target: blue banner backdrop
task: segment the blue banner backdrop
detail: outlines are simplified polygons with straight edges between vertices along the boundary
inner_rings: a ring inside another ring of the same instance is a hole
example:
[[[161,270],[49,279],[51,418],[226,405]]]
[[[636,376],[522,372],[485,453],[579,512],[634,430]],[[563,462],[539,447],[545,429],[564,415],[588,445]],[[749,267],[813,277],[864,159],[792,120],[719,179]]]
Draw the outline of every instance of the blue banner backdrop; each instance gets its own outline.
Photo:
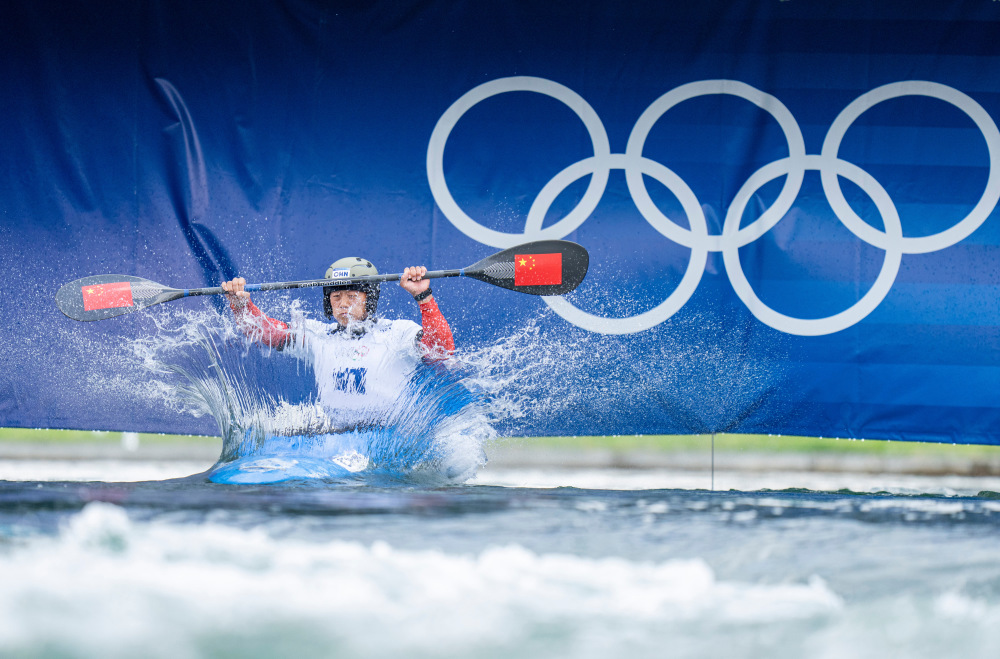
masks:
[[[136,395],[124,341],[155,330],[152,312],[84,325],[63,317],[52,302],[60,284],[90,274],[126,273],[181,287],[212,285],[237,273],[255,281],[315,278],[339,255],[364,254],[388,271],[419,262],[434,268],[461,267],[501,248],[539,237],[572,239],[590,249],[593,269],[583,286],[565,299],[539,299],[463,281],[441,283],[438,296],[461,346],[487,345],[533,322],[546,349],[562,346],[552,386],[582,393],[557,413],[528,415],[502,428],[512,434],[755,432],[1000,444],[1000,231],[996,207],[1000,192],[1000,73],[997,2],[711,0],[685,3],[552,0],[548,2],[243,0],[234,3],[179,0],[11,0],[0,6],[0,238],[3,281],[0,297],[0,426],[216,433],[215,424]],[[416,315],[398,289],[383,296],[391,312]],[[195,298],[173,304],[205,309],[212,302]]]

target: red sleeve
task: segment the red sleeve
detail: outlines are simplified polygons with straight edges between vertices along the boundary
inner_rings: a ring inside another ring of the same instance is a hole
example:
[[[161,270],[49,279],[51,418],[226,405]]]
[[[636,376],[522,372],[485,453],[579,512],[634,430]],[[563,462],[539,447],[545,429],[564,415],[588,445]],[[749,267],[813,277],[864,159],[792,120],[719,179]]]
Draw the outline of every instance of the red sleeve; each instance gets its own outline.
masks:
[[[425,303],[418,305],[421,311],[422,333],[421,342],[428,352],[446,356],[451,354],[455,348],[452,332],[448,323],[439,309],[435,300],[432,298]]]
[[[245,305],[238,307],[231,301],[230,305],[236,319],[237,326],[249,338],[275,349],[282,349],[289,341],[291,337],[287,324],[279,320],[268,317],[254,305],[253,301],[247,300]]]

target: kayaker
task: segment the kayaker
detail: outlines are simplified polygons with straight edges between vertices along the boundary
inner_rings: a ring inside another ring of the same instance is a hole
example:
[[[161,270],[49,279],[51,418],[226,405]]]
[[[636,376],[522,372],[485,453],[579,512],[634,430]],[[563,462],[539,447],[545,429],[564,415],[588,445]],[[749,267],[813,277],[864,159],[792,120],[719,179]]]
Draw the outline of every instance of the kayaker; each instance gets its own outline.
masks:
[[[330,410],[341,412],[390,408],[421,359],[442,359],[454,352],[454,341],[450,327],[437,305],[423,266],[405,267],[399,285],[413,296],[421,313],[421,325],[406,319],[390,320],[378,317],[379,283],[336,283],[341,279],[379,273],[371,261],[358,257],[349,257],[333,262],[324,276],[332,284],[323,288],[324,315],[333,322],[303,319],[292,324],[268,317],[251,300],[243,278],[235,278],[222,284],[240,330],[251,339],[272,348],[307,359],[314,369],[320,402]]]

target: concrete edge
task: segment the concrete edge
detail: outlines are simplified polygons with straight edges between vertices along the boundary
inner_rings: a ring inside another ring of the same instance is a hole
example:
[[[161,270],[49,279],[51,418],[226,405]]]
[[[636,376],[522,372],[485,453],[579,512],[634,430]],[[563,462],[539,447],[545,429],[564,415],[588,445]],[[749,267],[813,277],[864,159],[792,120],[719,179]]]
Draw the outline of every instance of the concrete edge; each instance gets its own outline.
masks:
[[[490,459],[489,466],[504,468],[570,468],[667,469],[687,471],[703,471],[713,469],[717,471],[764,472],[786,471],[807,472],[891,473],[936,476],[951,475],[976,476],[1000,476],[1000,458],[973,458],[930,456],[887,456],[825,453],[755,452],[715,452],[714,463],[712,453],[705,451],[680,451],[676,452],[595,450],[575,451],[536,449],[502,448],[487,452]]]

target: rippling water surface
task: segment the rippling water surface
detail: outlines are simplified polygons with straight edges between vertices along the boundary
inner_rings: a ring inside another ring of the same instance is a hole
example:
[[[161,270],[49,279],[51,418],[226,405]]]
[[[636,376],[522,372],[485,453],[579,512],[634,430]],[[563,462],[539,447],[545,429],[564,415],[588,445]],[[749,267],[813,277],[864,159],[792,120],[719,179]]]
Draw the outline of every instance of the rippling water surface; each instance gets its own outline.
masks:
[[[0,655],[89,657],[288,656],[299,653],[339,656],[561,656],[604,657],[629,653],[635,656],[834,657],[994,657],[1000,642],[1000,501],[984,497],[941,497],[782,492],[631,491],[515,488],[475,485],[440,488],[348,486],[323,487],[215,485],[198,479],[158,483],[0,483]]]

